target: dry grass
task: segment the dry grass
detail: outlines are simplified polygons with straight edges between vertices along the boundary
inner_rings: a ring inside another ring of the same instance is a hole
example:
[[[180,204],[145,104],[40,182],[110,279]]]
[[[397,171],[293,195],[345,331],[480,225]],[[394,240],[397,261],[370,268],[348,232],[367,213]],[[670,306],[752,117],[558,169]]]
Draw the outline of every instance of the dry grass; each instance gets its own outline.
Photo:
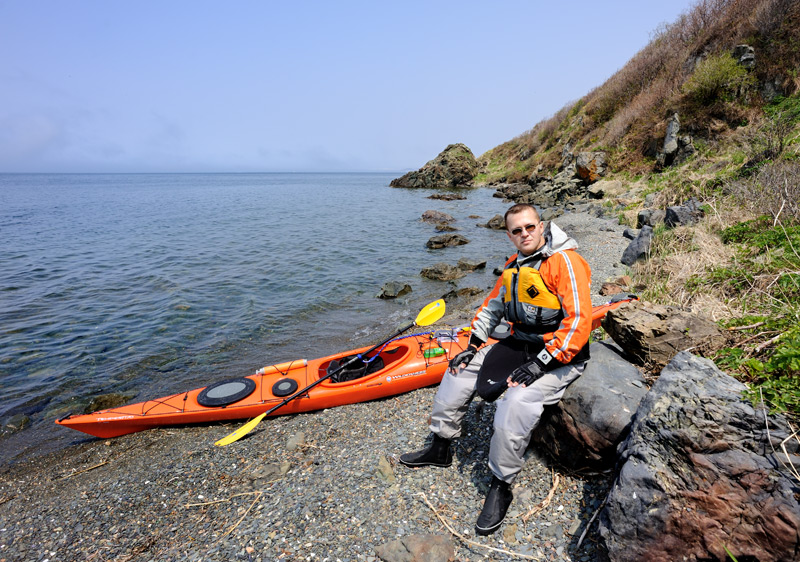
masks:
[[[676,305],[716,321],[736,315],[736,310],[731,309],[724,294],[713,290],[696,293],[687,288],[691,279],[704,276],[709,270],[729,264],[734,258],[733,249],[723,244],[708,222],[704,222],[694,227],[680,227],[661,233],[655,237],[651,250],[652,258],[644,262],[637,263],[633,268],[634,284],[645,286],[642,298],[656,303]]]

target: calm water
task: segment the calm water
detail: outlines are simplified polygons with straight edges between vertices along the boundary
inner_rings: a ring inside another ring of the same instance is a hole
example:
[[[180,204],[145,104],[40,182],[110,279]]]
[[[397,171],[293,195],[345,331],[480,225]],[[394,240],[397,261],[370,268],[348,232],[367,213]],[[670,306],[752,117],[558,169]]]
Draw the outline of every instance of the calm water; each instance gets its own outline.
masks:
[[[507,208],[489,189],[471,190],[466,201],[443,202],[426,199],[431,191],[388,188],[389,181],[398,174],[139,174],[131,175],[0,175],[0,422],[20,413],[31,417],[31,427],[2,441],[1,461],[32,450],[48,450],[83,438],[81,434],[52,425],[55,418],[82,410],[93,396],[117,391],[139,401],[203,385],[232,376],[246,375],[267,364],[303,357],[311,358],[375,342],[415,317],[420,308],[452,287],[448,284],[422,280],[419,270],[440,260],[453,264],[461,257],[488,260],[487,272],[470,274],[457,285],[487,287],[494,279],[490,269],[501,264],[508,250],[505,235],[475,226]],[[471,242],[463,247],[432,251],[424,247],[435,228],[418,220],[426,209],[442,210],[456,217],[456,225]],[[375,298],[382,284],[391,279],[410,283],[412,294],[393,302]]]

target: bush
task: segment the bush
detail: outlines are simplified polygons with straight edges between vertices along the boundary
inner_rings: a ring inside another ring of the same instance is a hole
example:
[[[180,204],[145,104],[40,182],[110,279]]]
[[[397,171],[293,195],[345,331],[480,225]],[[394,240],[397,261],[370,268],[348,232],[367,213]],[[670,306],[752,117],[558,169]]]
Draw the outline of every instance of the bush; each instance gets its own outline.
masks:
[[[693,73],[684,85],[684,92],[697,103],[707,105],[719,100],[730,101],[743,91],[755,84],[755,79],[729,54],[722,54],[718,55],[712,55],[699,62]]]

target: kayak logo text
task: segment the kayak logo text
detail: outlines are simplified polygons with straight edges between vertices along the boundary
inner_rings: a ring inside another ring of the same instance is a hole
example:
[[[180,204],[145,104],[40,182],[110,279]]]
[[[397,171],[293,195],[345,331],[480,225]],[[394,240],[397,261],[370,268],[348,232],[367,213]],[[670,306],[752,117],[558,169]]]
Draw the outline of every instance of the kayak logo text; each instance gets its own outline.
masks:
[[[387,382],[391,382],[393,380],[398,380],[404,378],[426,373],[428,371],[424,370],[420,371],[392,376],[387,376],[386,379]]]

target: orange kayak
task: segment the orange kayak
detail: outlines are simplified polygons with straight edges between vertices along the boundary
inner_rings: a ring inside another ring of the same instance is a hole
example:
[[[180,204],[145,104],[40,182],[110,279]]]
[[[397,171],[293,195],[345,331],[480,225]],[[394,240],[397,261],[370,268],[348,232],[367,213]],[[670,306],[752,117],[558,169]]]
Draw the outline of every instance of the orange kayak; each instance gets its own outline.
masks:
[[[365,347],[313,360],[298,360],[266,367],[249,376],[225,380],[208,386],[168,396],[82,415],[68,415],[55,423],[101,438],[110,438],[156,427],[252,418],[263,413],[293,394],[324,377],[351,356],[365,352],[371,348]],[[439,383],[452,357],[467,348],[470,334],[468,329],[453,329],[414,334],[397,338],[366,357],[369,363],[358,361],[360,371],[344,371],[336,383],[333,377],[323,381],[270,415],[295,414],[392,396]],[[597,327],[607,311],[630,299],[593,307],[593,328]]]

